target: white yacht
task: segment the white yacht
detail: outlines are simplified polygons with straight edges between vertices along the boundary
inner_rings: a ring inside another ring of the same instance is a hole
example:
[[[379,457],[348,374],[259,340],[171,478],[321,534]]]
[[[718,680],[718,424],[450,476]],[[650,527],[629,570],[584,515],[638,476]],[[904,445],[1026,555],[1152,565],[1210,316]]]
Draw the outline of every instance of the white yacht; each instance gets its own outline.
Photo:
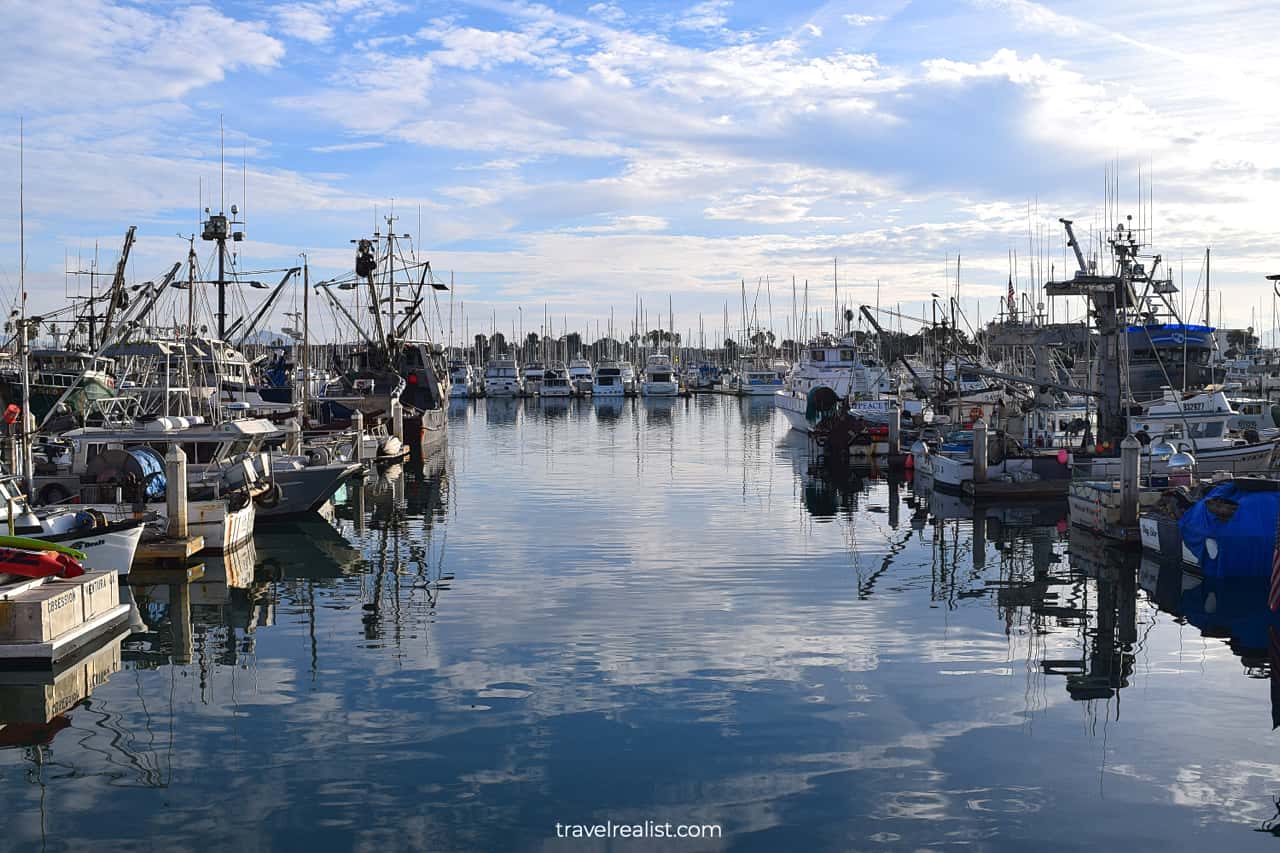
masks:
[[[635,367],[629,362],[625,361],[621,363],[621,373],[624,395],[635,397],[639,392],[639,384]]]
[[[744,363],[733,374],[732,390],[737,394],[744,396],[764,396],[773,395],[783,389],[784,381],[772,367],[757,363]]]
[[[470,364],[464,361],[456,361],[450,365],[450,383],[449,394],[450,398],[469,398],[477,395],[478,390],[475,372]]]
[[[888,369],[872,358],[862,358],[852,337],[839,338],[824,333],[808,343],[781,388],[775,394],[774,401],[793,428],[808,433],[818,418],[818,410],[852,397],[876,399],[891,393],[892,384]],[[826,393],[818,393],[815,397],[826,397],[827,402],[818,407],[811,405],[811,396],[819,389],[827,389]]]
[[[640,388],[641,396],[650,397],[670,397],[677,396],[679,389],[677,378],[670,356],[664,353],[654,353],[649,356],[646,362]]]
[[[570,360],[568,367],[568,375],[575,393],[582,395],[592,392],[594,379],[591,362],[583,357]]]
[[[546,370],[544,365],[539,362],[529,362],[524,369],[524,378],[523,391],[526,396],[534,396],[541,393],[543,381]]]
[[[611,360],[607,360],[597,363],[591,389],[592,397],[615,396],[622,396],[626,393],[624,383],[624,364]]]
[[[484,379],[486,397],[513,397],[520,396],[525,392],[519,366],[513,358],[498,358],[490,361],[486,367]]]
[[[544,398],[566,398],[572,396],[574,389],[567,368],[553,366],[547,368],[542,376],[540,396]]]

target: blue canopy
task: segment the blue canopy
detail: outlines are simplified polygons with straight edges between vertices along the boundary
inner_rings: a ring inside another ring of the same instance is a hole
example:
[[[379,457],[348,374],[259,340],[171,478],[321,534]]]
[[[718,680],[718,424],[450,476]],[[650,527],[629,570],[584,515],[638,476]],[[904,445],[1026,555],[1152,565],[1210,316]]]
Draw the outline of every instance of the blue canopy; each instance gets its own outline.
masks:
[[[1229,482],[1216,487],[1188,510],[1178,522],[1184,544],[1198,559],[1205,577],[1270,577],[1272,560],[1276,542],[1277,519],[1280,514],[1280,492],[1247,490]],[[1209,510],[1208,503],[1215,500],[1236,504],[1234,512],[1224,521]],[[1215,556],[1210,556],[1209,540],[1216,542]]]

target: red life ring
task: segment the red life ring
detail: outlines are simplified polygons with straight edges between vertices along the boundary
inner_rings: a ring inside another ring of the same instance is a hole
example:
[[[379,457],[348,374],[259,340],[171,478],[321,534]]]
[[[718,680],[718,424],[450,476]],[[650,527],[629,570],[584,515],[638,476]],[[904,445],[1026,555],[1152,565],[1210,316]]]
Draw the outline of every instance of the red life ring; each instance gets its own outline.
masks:
[[[979,406],[973,406],[969,411],[969,417],[971,421],[975,421],[981,418],[983,414],[983,409]]]

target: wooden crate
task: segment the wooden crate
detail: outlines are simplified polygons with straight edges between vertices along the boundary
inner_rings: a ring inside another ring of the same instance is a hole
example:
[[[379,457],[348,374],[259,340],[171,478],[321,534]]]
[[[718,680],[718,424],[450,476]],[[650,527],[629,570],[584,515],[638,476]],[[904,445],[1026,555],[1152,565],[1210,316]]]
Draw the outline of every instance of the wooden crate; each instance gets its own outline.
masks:
[[[45,643],[83,624],[85,620],[82,590],[77,584],[47,583],[0,603],[0,642],[15,643]]]
[[[59,579],[55,583],[59,585],[75,585],[81,587],[83,610],[83,619],[87,621],[93,619],[118,605],[120,601],[117,571],[112,570],[86,572],[83,576],[67,579]]]

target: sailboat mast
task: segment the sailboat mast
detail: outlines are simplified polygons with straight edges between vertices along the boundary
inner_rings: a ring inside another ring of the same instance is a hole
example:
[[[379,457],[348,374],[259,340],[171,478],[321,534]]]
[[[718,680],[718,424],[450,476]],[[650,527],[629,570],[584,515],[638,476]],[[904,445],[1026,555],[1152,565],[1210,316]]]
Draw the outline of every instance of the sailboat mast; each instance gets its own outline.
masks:
[[[32,494],[32,478],[31,435],[35,428],[34,418],[31,409],[29,346],[29,332],[27,326],[25,275],[25,208],[24,129],[23,120],[20,116],[19,153],[19,219],[20,229],[19,252],[20,315],[19,324],[23,402],[22,419],[22,473],[26,494]]]

